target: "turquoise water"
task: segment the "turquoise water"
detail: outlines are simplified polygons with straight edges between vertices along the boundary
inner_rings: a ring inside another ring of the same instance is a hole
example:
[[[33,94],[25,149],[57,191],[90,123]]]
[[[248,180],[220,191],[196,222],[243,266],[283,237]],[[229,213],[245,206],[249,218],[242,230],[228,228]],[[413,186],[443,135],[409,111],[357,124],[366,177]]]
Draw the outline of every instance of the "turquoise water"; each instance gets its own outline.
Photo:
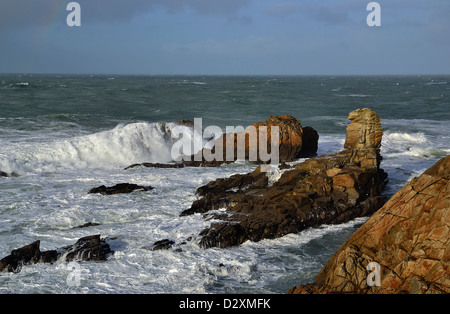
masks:
[[[0,75],[0,171],[17,173],[20,177],[0,179],[0,257],[6,256],[14,249],[40,239],[42,249],[52,249],[74,243],[80,237],[99,233],[103,236],[113,238],[111,245],[116,252],[106,263],[81,263],[81,284],[69,286],[66,280],[70,272],[65,263],[24,267],[20,274],[0,274],[0,293],[226,293],[284,293],[294,285],[311,281],[327,260],[365,219],[361,219],[339,226],[325,226],[275,240],[247,243],[238,248],[201,250],[193,240],[182,252],[171,251],[155,252],[144,249],[157,240],[169,238],[180,242],[190,236],[196,236],[208,223],[200,216],[178,217],[196,198],[195,189],[214,179],[253,170],[253,165],[239,164],[207,169],[135,169],[124,172],[123,167],[140,162],[170,162],[170,149],[174,140],[167,136],[176,129],[187,139],[192,137],[192,131],[171,123],[183,119],[202,118],[203,126],[216,125],[225,130],[226,126],[246,126],[266,119],[271,115],[293,115],[305,125],[314,127],[320,133],[319,154],[333,153],[343,149],[348,113],[356,109],[368,107],[377,112],[383,121],[382,168],[389,173],[390,182],[385,192],[389,197],[413,177],[418,175],[450,152],[450,76],[297,77],[271,76],[131,76],[67,75],[11,75]],[[155,186],[152,192],[108,197],[87,194],[90,188],[104,184],[111,185],[126,182]],[[97,222],[101,225],[85,229],[71,229],[87,222]]]

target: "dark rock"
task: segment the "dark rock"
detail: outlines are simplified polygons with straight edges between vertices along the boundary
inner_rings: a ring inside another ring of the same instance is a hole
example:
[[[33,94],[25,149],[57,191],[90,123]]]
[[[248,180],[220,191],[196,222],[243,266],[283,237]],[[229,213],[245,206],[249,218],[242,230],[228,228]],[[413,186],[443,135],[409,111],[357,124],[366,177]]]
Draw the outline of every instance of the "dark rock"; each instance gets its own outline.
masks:
[[[40,249],[40,242],[39,240],[23,247],[12,251],[10,255],[0,260],[0,272],[20,272],[22,266],[40,263],[53,263],[60,259],[64,261],[82,260],[87,261],[104,261],[107,259],[108,255],[113,253],[108,243],[104,240],[100,239],[100,235],[94,235],[79,239],[74,245],[67,246],[59,249],[41,252]]]
[[[19,175],[15,172],[9,173],[9,174],[5,172],[1,171],[0,172],[0,177],[19,177]]]
[[[319,135],[317,131],[311,127],[308,126],[303,128],[302,142],[302,147],[300,152],[298,156],[296,157],[301,158],[307,158],[312,157],[317,155],[318,147]]]
[[[101,224],[97,223],[87,222],[89,223],[85,223],[85,224],[74,227],[73,229],[85,228],[94,226],[98,226]]]
[[[40,263],[49,263],[51,264],[57,261],[59,257],[58,251],[56,250],[51,250],[42,252],[41,253]]]
[[[186,165],[182,163],[173,163],[169,164],[155,163],[143,163],[141,164],[134,164],[127,167],[123,170],[128,170],[134,168],[144,166],[142,167],[153,168],[184,168]]]
[[[162,240],[158,241],[153,244],[154,246],[152,250],[154,251],[161,250],[167,250],[171,248],[175,243],[174,241],[167,239]]]
[[[149,191],[155,188],[148,186],[147,187],[141,186],[134,184],[125,183],[121,183],[116,185],[112,187],[107,187],[103,185],[99,187],[94,188],[89,191],[90,194],[97,193],[104,195],[110,195],[124,193],[130,193],[136,190]]]
[[[106,242],[106,241],[101,239],[99,235],[94,235],[79,239],[74,245],[67,246],[59,249],[59,257],[66,261],[80,260],[89,261],[105,261],[108,255],[112,252],[110,246]]]
[[[20,272],[22,266],[25,265],[34,264],[39,262],[41,255],[40,248],[39,250],[40,245],[40,241],[37,241],[18,249],[13,250],[10,255],[0,260],[0,272],[6,271],[9,272]]]

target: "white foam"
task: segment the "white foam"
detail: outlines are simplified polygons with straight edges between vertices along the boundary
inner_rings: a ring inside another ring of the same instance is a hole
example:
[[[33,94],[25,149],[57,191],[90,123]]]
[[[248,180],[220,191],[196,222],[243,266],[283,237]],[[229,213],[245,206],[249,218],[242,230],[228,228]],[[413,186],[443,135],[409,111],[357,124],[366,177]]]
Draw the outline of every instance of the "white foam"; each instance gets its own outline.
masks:
[[[409,142],[414,143],[423,143],[427,142],[427,139],[424,133],[418,132],[420,133],[411,133],[413,134],[405,133],[393,133],[387,134],[388,139],[394,142],[399,143],[405,143]]]
[[[343,97],[348,97],[359,98],[363,98],[372,97],[372,95],[364,94],[336,94],[336,96]]]
[[[60,168],[86,168],[127,166],[135,163],[152,162],[166,163],[172,161],[171,148],[176,141],[191,143],[195,141],[199,142],[193,147],[202,147],[207,140],[196,134],[192,128],[171,123],[164,124],[140,122],[141,123],[121,124],[111,130],[61,140],[47,139],[47,142],[42,142],[43,138],[39,138],[39,142],[15,143],[7,143],[3,144],[5,153],[0,154],[0,168],[4,171],[28,172],[43,171],[56,171]],[[187,149],[183,153],[187,154],[196,153],[192,150]],[[183,148],[188,148],[192,145],[183,145]]]

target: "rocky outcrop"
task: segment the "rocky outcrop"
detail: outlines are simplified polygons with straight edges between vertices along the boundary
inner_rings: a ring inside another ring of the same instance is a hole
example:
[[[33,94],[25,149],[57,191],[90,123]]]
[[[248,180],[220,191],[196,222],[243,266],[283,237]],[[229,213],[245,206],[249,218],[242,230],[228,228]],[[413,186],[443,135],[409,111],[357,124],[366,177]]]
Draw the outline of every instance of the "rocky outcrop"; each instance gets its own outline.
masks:
[[[92,261],[103,261],[107,259],[108,255],[113,253],[108,243],[98,235],[94,235],[79,239],[74,245],[70,245],[59,249],[41,252],[39,240],[23,247],[12,251],[10,255],[0,260],[0,272],[19,272],[24,265],[28,265],[40,263],[53,263],[59,260],[70,262],[75,260]]]
[[[234,162],[240,157],[244,159],[258,164],[267,163],[267,158],[262,158],[261,153],[271,154],[272,130],[273,127],[278,127],[278,158],[280,162],[289,162],[301,158],[313,156],[317,154],[319,134],[311,127],[307,127],[303,128],[300,121],[289,115],[281,116],[270,116],[269,119],[263,122],[253,124],[250,128],[242,132],[225,134],[218,138],[211,149],[204,149],[194,155],[188,156],[183,156],[181,161],[168,164],[153,163],[134,164],[124,169],[126,170],[140,166],[155,168],[172,168],[195,167],[215,167]],[[260,149],[260,138],[267,142],[267,148],[263,153]],[[178,124],[193,127],[193,122],[182,120]]]
[[[103,185],[99,187],[94,188],[89,191],[89,194],[94,194],[96,193],[104,195],[111,195],[125,193],[131,193],[136,190],[145,191],[149,191],[155,188],[148,186],[141,186],[134,184],[125,183],[121,183],[116,185],[112,187],[107,187]]]
[[[226,134],[217,140],[216,145],[221,145],[225,148],[228,140],[233,143],[235,159],[238,155],[239,137],[245,137],[245,159],[249,161],[250,157],[251,151],[257,152],[257,161],[260,162],[261,160],[266,161],[260,155],[260,139],[265,139],[268,147],[267,146],[266,152],[270,152],[270,145],[272,141],[277,139],[272,139],[272,127],[279,127],[278,137],[279,136],[278,142],[279,158],[280,162],[292,161],[298,158],[302,149],[303,129],[300,121],[289,115],[285,115],[281,116],[270,116],[268,120],[263,122],[253,124],[252,126],[256,131],[255,140],[252,141],[246,133],[247,131],[241,132],[234,134]],[[224,160],[226,160],[226,153],[224,148]]]
[[[338,250],[318,274],[314,283],[301,286],[291,289],[290,293],[339,293],[396,294],[400,293],[423,294],[450,293],[450,155],[441,160],[419,177],[412,180],[397,193],[352,236]],[[367,266],[371,263],[377,263],[379,267],[379,286],[367,281],[369,274],[375,269]]]
[[[182,212],[181,216],[201,213],[220,220],[201,232],[202,237],[200,243],[203,247],[228,247],[238,245],[248,240],[257,241],[267,238],[273,238],[300,231],[309,227],[327,224],[342,223],[357,217],[370,215],[380,208],[387,200],[381,193],[386,183],[387,174],[379,168],[381,139],[378,135],[381,129],[381,122],[377,114],[367,108],[350,113],[352,123],[348,128],[347,142],[355,145],[348,144],[347,149],[336,154],[316,157],[285,171],[276,182],[272,182],[267,175],[258,168],[250,174],[236,175],[226,179],[219,179],[199,188],[196,192],[201,198],[194,202],[190,208]],[[222,208],[226,211],[212,211]],[[367,137],[376,139],[370,142]],[[377,136],[371,136],[375,132]]]

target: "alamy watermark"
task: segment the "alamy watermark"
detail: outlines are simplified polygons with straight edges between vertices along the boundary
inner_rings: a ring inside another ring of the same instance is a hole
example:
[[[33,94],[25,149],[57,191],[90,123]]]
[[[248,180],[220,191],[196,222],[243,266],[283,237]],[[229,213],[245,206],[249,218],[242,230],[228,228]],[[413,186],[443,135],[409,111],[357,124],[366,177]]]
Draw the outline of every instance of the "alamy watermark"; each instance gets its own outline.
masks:
[[[82,270],[80,264],[77,262],[71,262],[67,265],[67,269],[70,273],[67,277],[66,282],[69,287],[76,287],[80,286],[81,282],[81,278]]]
[[[379,3],[377,2],[370,2],[367,6],[366,11],[371,11],[367,17],[366,21],[368,26],[372,27],[375,26],[380,27],[381,25],[381,7]]]
[[[68,11],[72,11],[67,15],[66,22],[69,27],[71,27],[75,26],[80,27],[81,25],[81,7],[79,3],[77,2],[71,2],[67,4],[66,9]]]
[[[370,262],[372,263],[369,263],[366,269],[370,272],[368,275],[366,280],[369,287],[380,287],[381,285],[381,268],[379,263],[375,262]]]
[[[227,161],[232,162],[238,160],[244,160],[261,163],[266,165],[277,166],[279,162],[280,131],[278,126],[259,126],[258,128],[251,126],[245,129],[241,126],[226,126],[225,134],[219,126],[209,126],[203,129],[202,118],[194,118],[194,133],[193,137],[187,140],[179,136],[183,135],[175,129],[172,132],[172,138],[179,140],[174,143],[171,149],[171,156],[174,161],[201,161],[211,162],[216,161],[222,162]],[[223,137],[218,139],[211,136],[213,134],[222,134]],[[261,170],[267,172],[270,167],[263,167]],[[210,141],[204,145],[204,139],[209,139]],[[213,149],[202,149],[205,147],[210,147]]]

